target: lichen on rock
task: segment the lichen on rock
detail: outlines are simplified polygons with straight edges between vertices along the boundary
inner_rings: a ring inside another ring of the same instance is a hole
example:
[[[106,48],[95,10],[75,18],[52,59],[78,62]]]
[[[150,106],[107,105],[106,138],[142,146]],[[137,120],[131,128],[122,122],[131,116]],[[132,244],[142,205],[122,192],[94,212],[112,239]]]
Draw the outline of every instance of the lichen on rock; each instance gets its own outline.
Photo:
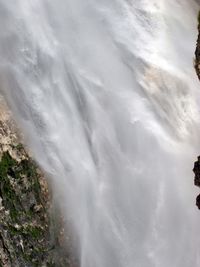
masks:
[[[2,258],[7,259],[8,267],[14,261],[16,266],[25,266],[31,262],[32,266],[38,266],[43,262],[47,263],[49,259],[48,250],[50,247],[50,238],[45,237],[50,236],[48,232],[48,219],[47,208],[45,205],[45,200],[42,193],[36,167],[30,158],[29,159],[24,150],[20,152],[27,159],[22,159],[20,162],[11,157],[10,153],[7,151],[3,153],[0,163],[0,190],[1,210],[0,208],[1,219],[0,238],[4,246],[3,254],[7,254]],[[16,147],[12,149],[17,149]]]
[[[48,186],[33,160],[29,156],[20,142],[13,122],[6,108],[2,108],[3,101],[1,98],[0,123],[0,208],[0,266],[10,267],[27,266],[53,266],[53,254],[51,251],[51,239],[49,229],[49,213],[48,215],[49,202],[47,190]]]
[[[52,229],[52,217],[57,215],[48,213],[52,208],[51,198],[48,185],[42,172],[34,161],[29,155],[20,141],[22,138],[20,137],[6,105],[3,99],[0,96],[0,267],[52,267],[56,266],[61,267],[65,267],[74,266],[68,254],[62,244],[56,242],[61,234],[59,218]]]

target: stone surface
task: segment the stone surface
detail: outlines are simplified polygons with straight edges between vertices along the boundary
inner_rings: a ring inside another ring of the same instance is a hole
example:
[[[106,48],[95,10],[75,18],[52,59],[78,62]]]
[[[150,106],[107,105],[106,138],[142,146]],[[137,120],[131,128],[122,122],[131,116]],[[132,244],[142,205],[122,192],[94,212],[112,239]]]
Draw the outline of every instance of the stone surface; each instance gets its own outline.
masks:
[[[36,165],[26,152],[23,146],[19,141],[16,128],[8,110],[2,98],[0,100],[0,266],[10,267],[36,266],[53,266],[53,253],[51,253],[51,238],[49,230],[49,217],[48,210],[49,206],[48,187],[44,177],[40,175]]]
[[[196,199],[196,204],[199,210],[200,208],[200,194],[199,194]]]
[[[6,105],[2,98],[0,98],[0,267],[49,267],[57,266],[60,267],[75,267],[75,261],[69,256],[63,243],[60,241],[63,233],[61,216],[56,214],[49,215],[49,210],[53,210],[47,183],[42,173],[26,151],[21,143],[17,130]],[[54,217],[54,225],[52,222],[52,217]]]
[[[194,65],[197,75],[200,81],[200,13],[199,11],[198,18],[198,35],[196,47],[195,54],[195,58]],[[199,187],[200,187],[200,156],[198,156],[197,160],[194,164],[194,166],[193,171],[195,175],[194,180],[194,184]],[[199,194],[196,199],[196,204],[199,209],[200,209],[200,194]]]
[[[195,175],[194,180],[194,184],[199,187],[200,187],[200,157],[199,155],[198,159],[194,164],[194,166],[193,171]]]
[[[200,186],[200,156],[198,156],[197,160],[194,164],[194,166],[193,171],[195,175],[194,180],[194,185],[198,186],[199,188]],[[200,209],[200,195],[198,195],[196,199],[196,204],[199,209]]]
[[[196,47],[195,53],[195,57],[194,66],[198,77],[200,80],[200,14],[199,12],[198,19],[199,24],[198,27],[198,35]]]

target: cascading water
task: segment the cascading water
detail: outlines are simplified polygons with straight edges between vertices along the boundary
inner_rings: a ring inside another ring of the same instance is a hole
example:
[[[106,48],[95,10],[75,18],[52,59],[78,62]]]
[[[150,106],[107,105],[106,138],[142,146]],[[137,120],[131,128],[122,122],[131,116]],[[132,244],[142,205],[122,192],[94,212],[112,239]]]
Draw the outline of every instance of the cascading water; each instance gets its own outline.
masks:
[[[200,114],[199,110],[200,100],[199,84],[192,67],[192,62],[197,34],[196,18],[199,7],[195,1],[177,0],[38,0],[31,1],[17,0],[5,1],[0,0],[0,79],[1,89],[26,137],[26,141],[38,162],[51,178],[55,196],[62,205],[62,210],[66,219],[72,223],[81,267],[200,267],[200,215],[195,206],[195,193],[192,170],[193,162],[200,151]]]

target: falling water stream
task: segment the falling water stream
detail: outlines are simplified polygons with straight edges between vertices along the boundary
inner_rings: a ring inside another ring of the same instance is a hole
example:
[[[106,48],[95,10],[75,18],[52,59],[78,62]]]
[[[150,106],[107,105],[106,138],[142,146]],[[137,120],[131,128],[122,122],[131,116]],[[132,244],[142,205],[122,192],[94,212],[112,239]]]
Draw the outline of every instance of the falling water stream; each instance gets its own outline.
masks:
[[[25,136],[25,141],[32,151],[34,156],[51,181],[55,197],[61,206],[64,218],[72,224],[80,266],[85,267],[200,267],[200,214],[195,205],[196,190],[193,185],[192,165],[200,150],[200,86],[193,69],[193,57],[197,35],[197,16],[199,5],[193,0],[29,0],[0,0],[0,88]]]

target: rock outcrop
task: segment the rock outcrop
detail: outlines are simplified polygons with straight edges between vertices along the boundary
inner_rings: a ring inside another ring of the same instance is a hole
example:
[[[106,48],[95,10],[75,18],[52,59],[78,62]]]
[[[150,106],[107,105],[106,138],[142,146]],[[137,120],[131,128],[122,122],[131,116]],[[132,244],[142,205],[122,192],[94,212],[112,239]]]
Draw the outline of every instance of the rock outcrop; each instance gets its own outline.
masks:
[[[49,200],[48,187],[44,178],[34,162],[29,156],[20,142],[16,129],[6,106],[2,99],[0,101],[0,266],[10,267],[35,266],[53,266],[53,254],[51,251],[51,239],[49,229],[49,216],[48,212],[49,204]]]
[[[21,143],[14,123],[4,101],[0,97],[0,267],[45,267],[51,266],[66,267],[75,266],[65,249],[62,245],[61,238],[63,234],[62,221],[59,216],[53,214],[49,215],[49,209],[53,210],[51,205],[50,196],[47,183],[42,173],[26,151]]]
[[[194,66],[198,77],[200,80],[200,12],[198,18],[199,23],[198,28],[198,35],[196,47],[195,53],[195,57]]]
[[[200,156],[198,156],[198,160],[194,163],[194,166],[193,171],[195,175],[194,180],[194,185],[200,187]],[[200,209],[200,194],[199,194],[196,199],[196,204],[199,209]]]
[[[194,66],[198,77],[200,81],[200,13],[199,11],[198,18],[198,35],[196,47],[195,54]],[[200,187],[200,156],[198,156],[198,160],[194,163],[194,166],[193,171],[195,175],[194,180],[194,184],[199,187]],[[200,194],[199,194],[196,199],[196,204],[199,209],[200,209]]]

